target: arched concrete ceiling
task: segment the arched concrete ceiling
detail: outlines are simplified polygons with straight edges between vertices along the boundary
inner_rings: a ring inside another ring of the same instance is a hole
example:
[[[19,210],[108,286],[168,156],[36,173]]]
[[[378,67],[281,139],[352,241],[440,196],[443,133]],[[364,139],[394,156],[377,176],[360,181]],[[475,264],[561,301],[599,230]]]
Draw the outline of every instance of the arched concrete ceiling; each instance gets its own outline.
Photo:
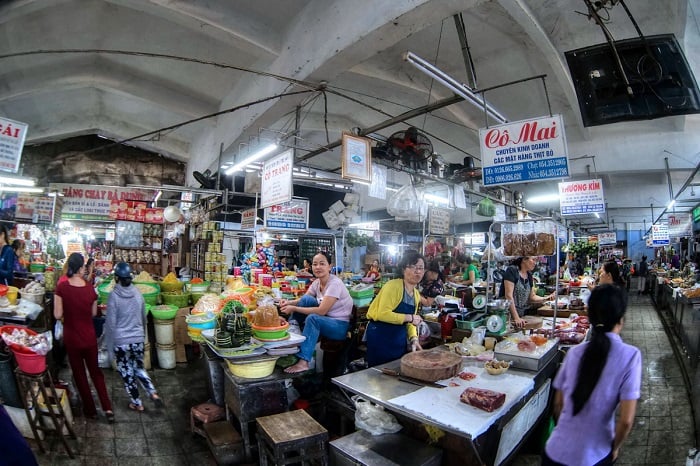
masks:
[[[633,228],[651,225],[653,209],[657,216],[669,199],[666,158],[679,211],[687,211],[697,204],[690,188],[680,192],[700,161],[700,116],[692,115],[584,128],[563,52],[605,41],[601,29],[585,16],[585,0],[360,0],[351,2],[340,0],[13,0],[0,2],[0,116],[29,123],[27,145],[94,132],[120,141],[151,133],[129,143],[187,163],[189,171],[218,168],[220,147],[224,148],[222,160],[227,162],[262,141],[276,139],[293,131],[296,106],[301,106],[299,132],[293,139],[300,156],[340,137],[342,131],[369,127],[406,111],[453,95],[402,59],[404,52],[412,51],[463,82],[469,81],[453,17],[461,13],[480,89],[544,73],[552,112],[564,116],[573,179],[603,178],[609,216],[605,219],[577,218],[582,225]],[[478,129],[485,124],[482,112],[463,101],[408,121],[431,135],[436,151],[449,162],[458,163],[468,154],[479,162]],[[675,33],[696,75],[700,61],[697,0],[668,0],[661,9],[657,0],[628,0],[628,7],[645,35]],[[489,91],[487,99],[512,121],[548,114],[546,94],[539,80]],[[606,25],[615,39],[636,37],[633,25],[619,4],[610,9]],[[330,170],[340,167],[340,151],[336,149],[304,161],[308,166]],[[557,190],[555,181],[508,186],[529,196]],[[165,131],[158,130],[236,107],[241,109]],[[407,126],[402,122],[378,132],[385,137]],[[306,90],[310,93],[266,100],[279,94]],[[557,205],[525,206],[537,211],[556,210]],[[367,199],[366,210],[382,207],[382,203]],[[457,220],[471,221],[470,214],[457,210]],[[329,91],[324,96],[318,93],[322,80]]]

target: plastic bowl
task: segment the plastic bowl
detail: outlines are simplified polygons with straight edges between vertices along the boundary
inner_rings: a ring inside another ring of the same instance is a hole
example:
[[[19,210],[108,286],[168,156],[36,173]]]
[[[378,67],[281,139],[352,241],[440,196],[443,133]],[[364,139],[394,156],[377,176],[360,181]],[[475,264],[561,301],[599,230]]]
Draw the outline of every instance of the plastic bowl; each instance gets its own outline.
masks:
[[[261,378],[269,376],[274,372],[275,364],[278,358],[274,357],[275,358],[267,358],[248,361],[239,361],[233,362],[227,359],[226,362],[229,369],[232,374],[238,377],[245,378]]]
[[[252,329],[253,335],[257,338],[268,340],[281,339],[288,335],[289,322],[285,322],[285,324],[280,326],[274,327],[263,327],[255,325],[251,325]]]
[[[216,327],[216,316],[209,317],[205,314],[195,314],[197,315],[189,314],[186,318],[188,329],[198,329],[200,330],[214,328]]]
[[[207,291],[210,285],[210,281],[205,281],[201,283],[194,283],[189,282],[186,284],[186,288],[191,292],[203,293]]]
[[[492,375],[500,375],[504,373],[508,370],[510,366],[510,362],[493,360],[485,363],[484,367],[487,372]]]
[[[164,320],[171,320],[175,318],[177,313],[179,309],[177,306],[166,304],[150,307],[150,311],[155,319]]]

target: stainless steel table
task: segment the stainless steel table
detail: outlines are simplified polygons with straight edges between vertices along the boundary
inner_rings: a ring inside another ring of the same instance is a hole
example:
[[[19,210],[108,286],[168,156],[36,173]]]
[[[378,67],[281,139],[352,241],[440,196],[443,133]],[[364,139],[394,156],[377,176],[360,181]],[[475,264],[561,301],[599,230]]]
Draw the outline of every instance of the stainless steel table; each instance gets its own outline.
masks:
[[[450,434],[452,438],[442,441],[438,444],[446,449],[443,464],[501,464],[509,459],[540,420],[544,418],[549,409],[550,382],[561,358],[558,354],[537,372],[512,370],[519,374],[534,378],[534,388],[500,417],[496,419],[486,432],[474,438],[449,426],[397,405],[392,404],[389,400],[414,392],[422,387],[398,379],[384,374],[375,367],[333,378],[331,381],[347,393],[358,395],[398,415],[422,424],[434,426]],[[381,366],[396,369],[400,368],[400,360]]]

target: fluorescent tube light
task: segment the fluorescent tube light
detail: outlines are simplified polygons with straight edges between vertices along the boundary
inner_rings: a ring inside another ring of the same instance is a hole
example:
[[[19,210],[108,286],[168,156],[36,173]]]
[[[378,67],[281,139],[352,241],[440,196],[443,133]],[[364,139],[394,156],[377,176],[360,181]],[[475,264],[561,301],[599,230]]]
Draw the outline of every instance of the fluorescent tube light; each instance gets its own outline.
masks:
[[[156,204],[162,195],[163,194],[162,190],[159,190],[156,194],[152,202],[153,202],[154,206]]]
[[[0,183],[3,184],[22,186],[35,186],[36,182],[35,180],[30,178],[14,177],[10,176],[0,175]]]
[[[404,59],[426,74],[439,82],[460,96],[480,109],[486,111],[488,115],[500,123],[506,123],[508,119],[465,84],[461,83],[435,66],[411,52],[406,52]]]
[[[672,209],[675,204],[676,200],[674,199],[672,199],[667,206],[667,209]]]
[[[600,216],[598,212],[594,212],[594,216],[599,219],[600,219]]]
[[[7,186],[0,186],[0,192],[7,192],[30,193],[43,193],[44,189],[39,187]]]
[[[544,195],[529,197],[525,200],[529,203],[545,203],[549,202],[558,201],[559,199],[559,194],[548,194]]]
[[[226,170],[225,174],[229,175],[260,159],[276,150],[279,146],[276,144],[271,144],[260,149],[254,153],[244,160],[235,164],[231,167]]]

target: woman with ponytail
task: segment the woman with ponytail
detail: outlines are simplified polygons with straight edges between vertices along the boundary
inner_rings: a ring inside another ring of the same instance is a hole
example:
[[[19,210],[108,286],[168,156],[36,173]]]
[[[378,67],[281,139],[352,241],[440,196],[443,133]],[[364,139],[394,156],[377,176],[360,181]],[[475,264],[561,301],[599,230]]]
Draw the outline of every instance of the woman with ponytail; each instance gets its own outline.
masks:
[[[639,349],[623,342],[619,334],[623,325],[627,302],[624,288],[610,284],[603,284],[593,289],[588,304],[588,317],[591,324],[591,340],[570,349],[553,383],[555,389],[554,414],[557,424],[546,444],[542,462],[542,466],[595,466],[612,465],[618,456],[620,448],[632,429],[638,400],[640,396],[642,360]],[[619,418],[615,421],[615,413],[619,405]]]

